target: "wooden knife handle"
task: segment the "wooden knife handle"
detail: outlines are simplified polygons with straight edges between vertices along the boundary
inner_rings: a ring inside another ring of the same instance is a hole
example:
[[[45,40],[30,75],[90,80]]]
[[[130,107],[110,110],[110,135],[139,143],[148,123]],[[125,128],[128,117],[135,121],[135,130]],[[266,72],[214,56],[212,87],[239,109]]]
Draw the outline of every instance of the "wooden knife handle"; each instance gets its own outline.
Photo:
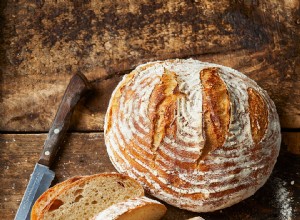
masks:
[[[80,99],[83,94],[89,89],[89,84],[87,78],[83,74],[77,73],[72,77],[66,90],[63,97],[50,130],[49,130],[47,138],[44,144],[43,150],[38,163],[46,166],[50,167],[61,144],[64,136],[68,129],[71,119],[72,114],[76,105]]]

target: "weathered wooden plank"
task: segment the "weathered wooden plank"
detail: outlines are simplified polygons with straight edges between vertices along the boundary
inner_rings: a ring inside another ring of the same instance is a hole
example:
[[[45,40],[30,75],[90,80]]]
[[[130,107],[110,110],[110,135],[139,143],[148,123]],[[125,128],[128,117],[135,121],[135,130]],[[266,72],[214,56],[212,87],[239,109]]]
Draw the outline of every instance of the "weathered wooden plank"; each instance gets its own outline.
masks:
[[[282,134],[282,142],[288,150],[290,152],[294,154],[296,154],[300,155],[300,132],[286,132]]]
[[[2,91],[2,97],[3,101],[0,105],[0,116],[2,119],[0,123],[0,130],[9,131],[48,131],[56,113],[59,104],[69,81],[71,75],[66,76],[62,75],[54,76],[44,75],[46,76],[38,75],[34,76],[21,76],[16,78],[3,76]],[[89,95],[79,103],[74,112],[71,129],[82,130],[103,130],[104,117],[112,91],[121,79],[121,76],[116,75],[111,78],[105,79],[107,75],[101,76],[98,71],[96,73],[99,77],[91,84],[95,87]],[[93,73],[89,74],[86,74],[89,79],[93,79]]]
[[[269,60],[273,50],[267,47],[257,52],[249,53],[248,51],[242,50],[235,52],[222,53],[222,55],[209,55],[197,57],[199,59],[204,61],[217,63],[234,68],[244,73],[252,79],[256,81],[259,86],[266,90],[275,103],[280,119],[281,127],[286,128],[300,128],[300,97],[300,81],[299,77],[300,71],[300,56],[295,66],[283,64],[286,62],[284,57],[280,55],[275,59]]]
[[[0,141],[1,145],[0,152],[1,185],[0,190],[1,197],[0,198],[0,216],[5,217],[12,220],[17,209],[27,184],[30,175],[39,157],[46,135],[47,134],[23,135],[7,135],[1,135]],[[59,156],[53,168],[56,172],[56,182],[61,181],[75,175],[85,175],[103,172],[115,171],[107,156],[103,140],[103,134],[94,133],[92,134],[78,134],[68,135],[65,140],[65,144],[59,154]]]
[[[0,116],[2,119],[0,122],[0,130],[17,131],[48,131],[64,91],[71,75],[57,75],[24,75],[15,77],[7,75],[3,75],[1,86],[2,101],[0,104]],[[300,88],[300,81],[293,77],[287,81],[282,81],[279,72],[274,70],[273,66],[278,64],[276,63],[266,65],[265,58],[270,51],[267,47],[264,51],[247,54],[247,51],[241,51],[224,53],[222,57],[218,55],[208,55],[194,57],[200,60],[215,62],[235,68],[245,73],[259,84],[263,88],[267,90],[277,107],[280,117],[282,127],[287,128],[300,128],[300,90],[295,88]],[[99,68],[85,73],[88,78],[92,81],[93,89],[92,93],[82,102],[76,110],[72,125],[72,130],[103,130],[104,117],[109,100],[112,92],[122,77],[120,74],[113,75],[104,69]],[[280,82],[280,86],[276,85]]]
[[[1,73],[0,86],[1,99],[0,108],[0,131],[47,131],[53,118],[61,96],[71,74],[77,71],[85,73],[94,83],[94,94],[79,107],[75,113],[73,130],[102,130],[105,111],[111,92],[120,79],[119,72],[123,73],[139,64],[147,61],[180,57],[194,57],[198,59],[223,64],[242,71],[257,81],[259,85],[267,90],[278,108],[282,127],[289,128],[300,128],[300,82],[299,78],[300,66],[300,22],[299,4],[298,0],[281,1],[155,1],[145,0],[141,1],[36,1],[23,0],[19,1],[5,1],[1,7],[3,19],[1,25],[0,50],[0,69]]]
[[[293,58],[298,57],[295,53],[300,47],[294,43],[299,42],[298,36],[299,2],[296,0],[277,2],[267,0],[261,1],[158,1],[154,2],[149,0],[133,1],[100,1],[92,0],[70,1],[34,1],[22,0],[20,1],[7,1],[7,5],[4,11],[5,20],[4,33],[4,44],[3,48],[6,52],[6,62],[17,71],[13,72],[3,71],[9,74],[31,75],[36,74],[62,74],[66,72],[90,69],[97,66],[119,70],[129,69],[137,63],[150,59],[163,59],[173,57],[222,52],[241,49],[259,50],[266,45],[270,45],[273,49],[283,53],[287,53],[286,48],[293,49],[288,57]],[[276,51],[269,56],[274,56]]]
[[[238,204],[226,209],[212,213],[200,214],[206,219],[234,219],[238,220],[243,219],[290,219],[296,219],[300,218],[300,171],[300,160],[299,156],[289,154],[283,149],[271,177],[263,188],[262,188],[253,196]],[[29,176],[33,169],[35,163],[38,159],[46,134],[1,134],[0,137],[0,172],[0,216],[6,219],[13,219],[25,189]],[[65,143],[53,168],[55,170],[57,179],[54,182],[59,182],[75,175],[85,175],[103,172],[115,171],[108,157],[103,140],[103,133],[71,133],[66,138]],[[164,219],[181,220],[197,215],[198,214],[180,210],[174,207],[168,206],[168,212]]]

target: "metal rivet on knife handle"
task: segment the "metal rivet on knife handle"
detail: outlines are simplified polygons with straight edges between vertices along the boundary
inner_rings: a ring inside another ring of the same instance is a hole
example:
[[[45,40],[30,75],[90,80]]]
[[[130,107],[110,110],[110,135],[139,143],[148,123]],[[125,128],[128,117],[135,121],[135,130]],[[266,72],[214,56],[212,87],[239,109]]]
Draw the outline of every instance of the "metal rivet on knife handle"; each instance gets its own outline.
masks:
[[[44,144],[43,152],[42,152],[38,163],[49,167],[51,165],[60,145],[61,145],[64,136],[69,126],[72,114],[77,103],[82,95],[88,90],[89,86],[88,81],[83,74],[77,73],[72,78],[65,92],[54,120],[46,140]]]
[[[34,170],[31,176],[23,197],[20,205],[15,217],[15,220],[29,220],[31,212],[32,207],[37,198],[50,187],[51,183],[55,176],[55,173],[48,168],[52,163],[56,153],[62,141],[63,137],[67,130],[70,123],[72,113],[74,109],[76,104],[84,93],[88,90],[89,86],[88,82],[84,75],[80,74],[75,74],[71,79],[69,84],[66,90],[61,103],[58,110],[51,128],[45,141],[43,151],[38,162],[35,166]]]

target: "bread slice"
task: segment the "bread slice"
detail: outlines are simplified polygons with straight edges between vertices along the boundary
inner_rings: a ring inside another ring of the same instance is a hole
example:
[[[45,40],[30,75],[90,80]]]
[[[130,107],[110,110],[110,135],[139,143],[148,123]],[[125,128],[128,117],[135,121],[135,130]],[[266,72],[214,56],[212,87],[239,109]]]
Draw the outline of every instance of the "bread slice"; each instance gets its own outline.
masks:
[[[93,218],[92,220],[158,220],[162,218],[166,212],[166,207],[162,204],[155,200],[150,199],[146,197],[137,197],[139,198],[130,199],[126,201],[118,203],[115,204],[106,209]]]
[[[80,179],[84,177],[81,176],[76,176],[57,184],[50,188],[39,197],[36,201],[32,208],[31,215],[31,220],[37,220],[40,214],[40,213],[49,203],[55,197],[67,186]]]
[[[59,220],[57,219],[66,220],[79,220],[90,219],[98,213],[112,205],[119,202],[125,201],[132,198],[144,196],[144,191],[141,185],[136,181],[128,176],[116,173],[104,173],[85,177],[65,187],[43,210],[40,215],[39,220]]]
[[[205,219],[199,216],[198,216],[196,217],[195,217],[187,219],[188,220],[205,220]]]

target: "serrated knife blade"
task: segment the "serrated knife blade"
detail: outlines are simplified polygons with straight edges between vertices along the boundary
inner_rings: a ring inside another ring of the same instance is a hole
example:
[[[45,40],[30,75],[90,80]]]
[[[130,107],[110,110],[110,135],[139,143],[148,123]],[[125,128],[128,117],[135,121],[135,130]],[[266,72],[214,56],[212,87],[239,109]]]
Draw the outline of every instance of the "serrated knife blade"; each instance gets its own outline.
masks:
[[[25,192],[14,220],[25,220],[30,219],[31,211],[33,205],[40,195],[44,192],[50,187],[51,183],[55,176],[55,173],[49,169],[62,142],[64,136],[68,129],[71,119],[72,114],[76,105],[82,96],[90,88],[88,81],[84,75],[80,73],[76,73],[71,79],[62,99],[54,120],[50,129],[46,140],[44,144],[43,149],[38,162],[35,167],[31,176]]]
[[[29,220],[30,218],[31,209],[34,203],[40,195],[44,192],[50,187],[51,183],[55,176],[55,173],[52,171],[46,166],[37,163],[32,173],[24,195],[22,199],[21,203],[16,215],[15,219]]]

